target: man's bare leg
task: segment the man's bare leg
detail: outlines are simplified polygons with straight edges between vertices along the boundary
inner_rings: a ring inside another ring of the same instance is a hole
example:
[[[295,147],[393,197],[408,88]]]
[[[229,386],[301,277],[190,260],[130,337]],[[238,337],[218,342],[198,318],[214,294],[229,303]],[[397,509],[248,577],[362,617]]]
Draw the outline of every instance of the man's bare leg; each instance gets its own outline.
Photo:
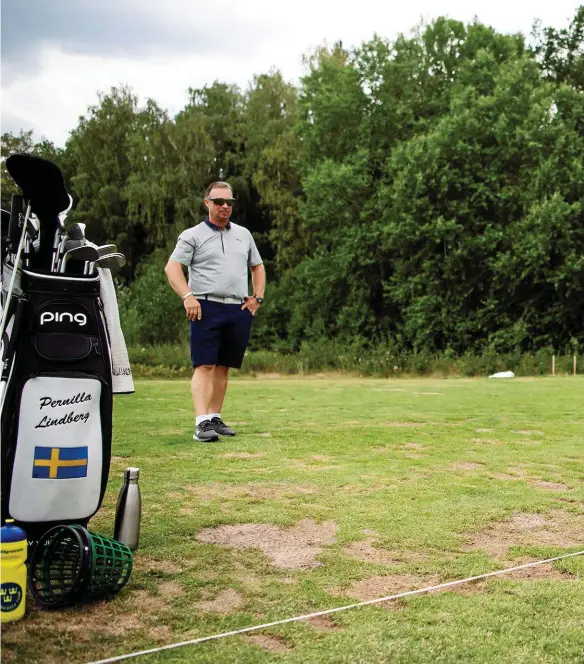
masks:
[[[236,433],[231,429],[221,420],[220,415],[227,389],[228,379],[229,367],[221,365],[216,365],[213,374],[213,391],[211,399],[209,402],[209,408],[208,413],[214,417],[220,417],[220,424],[214,420],[215,430],[218,434],[225,436],[232,436]]]
[[[212,399],[214,390],[214,373],[215,365],[198,365],[194,371],[191,383],[191,390],[196,419],[197,430],[196,435],[199,440],[203,441],[203,438],[211,443],[218,438],[212,432],[204,435],[198,429],[202,421],[208,419],[209,405]]]
[[[229,368],[221,365],[216,365],[213,372],[213,389],[211,398],[208,404],[208,413],[221,413],[221,411],[226,393],[228,382],[228,376]]]

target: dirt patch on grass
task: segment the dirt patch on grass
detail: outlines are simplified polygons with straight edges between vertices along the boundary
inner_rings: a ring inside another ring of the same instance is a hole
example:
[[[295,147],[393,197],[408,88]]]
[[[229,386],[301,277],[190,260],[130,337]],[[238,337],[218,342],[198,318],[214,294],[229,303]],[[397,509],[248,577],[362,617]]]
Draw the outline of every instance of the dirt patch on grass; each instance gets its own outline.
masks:
[[[422,451],[428,449],[428,447],[416,442],[409,442],[403,445],[403,449],[414,450]]]
[[[529,436],[534,435],[543,436],[545,432],[538,430],[512,430],[511,433]]]
[[[492,525],[482,532],[475,535],[469,543],[469,549],[481,549],[498,558],[504,558],[509,548],[515,546],[546,546],[564,548],[580,546],[584,540],[584,514],[567,513],[559,510],[554,510],[545,514],[516,513],[509,519]]]
[[[171,574],[178,574],[183,571],[183,567],[176,563],[166,560],[160,560],[144,555],[136,555],[133,564],[134,569],[147,572],[156,571]]]
[[[557,569],[551,564],[545,564],[516,571],[503,576],[500,578],[511,580],[543,580],[547,579],[558,580],[566,580],[574,577],[570,574]],[[513,561],[518,565],[525,563],[532,562],[531,558],[520,561]]]
[[[160,626],[152,627],[148,629],[148,635],[155,641],[160,644],[166,644],[171,640],[173,632],[172,632],[171,628],[165,625]]]
[[[476,427],[475,432],[482,433],[491,432],[495,430],[492,428],[477,428]]]
[[[511,465],[506,469],[506,473],[502,473],[504,474],[517,479],[526,480],[532,479],[532,476],[527,472],[527,468],[524,466],[515,465]]]
[[[247,637],[247,640],[254,645],[258,646],[268,651],[277,653],[290,652],[291,649],[283,638],[278,636],[273,636],[262,634],[254,634]]]
[[[369,577],[353,583],[349,588],[341,590],[337,588],[330,591],[332,595],[346,595],[356,598],[361,601],[368,601],[374,599],[409,591],[440,583],[440,578],[436,575],[426,577],[422,577],[409,574],[394,574],[396,575],[377,576]],[[396,608],[395,601],[382,602],[378,605],[390,608]]]
[[[227,525],[202,530],[197,537],[198,541],[234,548],[253,548],[260,549],[270,560],[273,565],[282,569],[310,569],[319,565],[316,558],[324,546],[334,542],[337,527],[334,522],[326,522],[319,524],[310,519],[306,519],[291,528],[284,528],[270,524],[253,524]]]
[[[381,548],[374,547],[375,539],[369,538],[359,542],[354,542],[344,548],[343,552],[350,557],[355,558],[361,561],[384,565],[396,565],[401,563],[392,552]]]
[[[501,446],[506,445],[504,441],[497,439],[475,438],[473,438],[469,441],[475,444],[479,444],[487,446]]]
[[[262,453],[240,452],[231,452],[233,453],[228,453],[220,455],[222,459],[223,458],[249,459],[257,458],[261,458],[266,455]]]
[[[195,604],[198,610],[205,613],[217,613],[226,615],[234,612],[244,605],[244,599],[238,592],[233,589],[223,589],[214,598],[200,601]]]
[[[477,470],[483,468],[485,464],[476,462],[464,461],[466,462],[459,462],[452,464],[451,468],[458,470]]]
[[[146,631],[150,629],[149,622],[154,622],[168,607],[165,599],[154,596],[144,590],[137,590],[111,600],[83,604],[76,607],[55,612],[45,610],[31,603],[26,621],[21,625],[16,625],[16,629],[8,631],[3,626],[3,645],[14,645],[32,640],[45,641],[50,644],[63,635],[69,635],[77,641],[89,641],[94,632],[111,637],[125,636],[129,632]]]
[[[316,629],[321,630],[329,630],[338,629],[338,626],[330,616],[325,615],[321,616],[317,616],[306,620],[307,623]]]
[[[168,597],[178,597],[184,595],[184,591],[182,585],[176,582],[170,581],[166,581],[158,585],[158,589],[161,595]]]
[[[522,479],[524,479],[516,475],[513,475],[505,473],[500,473],[496,472],[498,473],[491,473],[490,476],[491,478],[498,479],[504,481],[517,481]]]
[[[184,499],[185,495],[185,494],[178,491],[169,491],[164,494],[166,499],[175,500],[180,500]]]
[[[530,483],[540,488],[548,489],[553,490],[565,491],[570,489],[570,487],[562,483],[540,480],[536,480]]]

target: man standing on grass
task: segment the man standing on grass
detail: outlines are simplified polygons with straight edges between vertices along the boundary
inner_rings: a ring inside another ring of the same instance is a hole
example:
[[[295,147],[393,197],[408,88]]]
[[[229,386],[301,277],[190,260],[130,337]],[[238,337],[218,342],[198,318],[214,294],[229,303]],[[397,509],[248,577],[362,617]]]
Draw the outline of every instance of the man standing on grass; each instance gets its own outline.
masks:
[[[234,436],[235,432],[225,424],[221,417],[221,411],[227,387],[229,367],[240,368],[249,340],[252,320],[263,300],[265,285],[265,272],[262,260],[249,230],[230,221],[234,200],[230,185],[225,182],[214,182],[206,189],[204,201],[209,215],[203,222],[182,232],[165,268],[165,273],[172,288],[182,299],[190,323],[191,357],[194,370],[191,387],[196,419],[194,439],[201,442],[215,442],[222,436]],[[251,272],[253,296],[248,296],[248,266]],[[189,273],[188,284],[185,277],[186,267]]]

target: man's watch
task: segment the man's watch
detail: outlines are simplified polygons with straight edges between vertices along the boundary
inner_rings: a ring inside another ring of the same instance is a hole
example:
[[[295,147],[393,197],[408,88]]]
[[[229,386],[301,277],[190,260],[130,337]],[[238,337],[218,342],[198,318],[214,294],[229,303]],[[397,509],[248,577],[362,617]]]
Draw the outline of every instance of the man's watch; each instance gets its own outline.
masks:
[[[259,304],[262,304],[264,300],[264,298],[263,297],[255,296],[255,295],[253,296]]]

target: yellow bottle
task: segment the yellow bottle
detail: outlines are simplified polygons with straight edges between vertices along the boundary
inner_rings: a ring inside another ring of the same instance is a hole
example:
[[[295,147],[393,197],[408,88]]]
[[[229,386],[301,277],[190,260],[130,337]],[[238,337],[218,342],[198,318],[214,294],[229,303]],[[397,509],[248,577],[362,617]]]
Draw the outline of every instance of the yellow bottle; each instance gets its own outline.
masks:
[[[0,529],[0,544],[1,564],[0,595],[1,623],[16,621],[22,618],[25,613],[27,574],[26,560],[28,543],[25,532],[14,524],[14,519],[6,519],[6,525]]]

